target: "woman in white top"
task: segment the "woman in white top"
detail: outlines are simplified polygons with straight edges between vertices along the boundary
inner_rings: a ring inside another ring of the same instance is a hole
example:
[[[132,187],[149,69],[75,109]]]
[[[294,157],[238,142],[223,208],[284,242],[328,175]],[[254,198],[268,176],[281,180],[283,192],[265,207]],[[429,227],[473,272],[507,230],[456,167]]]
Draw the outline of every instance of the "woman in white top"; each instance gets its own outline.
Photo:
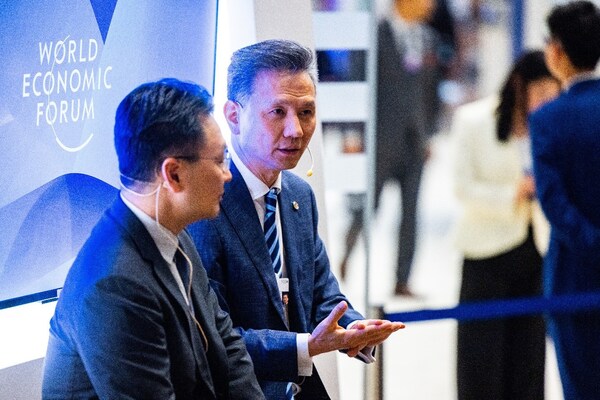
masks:
[[[460,107],[455,113],[452,130],[457,146],[455,169],[456,194],[464,209],[457,227],[457,243],[464,257],[460,297],[460,303],[489,300],[537,296],[541,294],[542,259],[548,240],[548,226],[535,199],[535,186],[532,174],[527,121],[527,114],[559,93],[559,84],[548,72],[542,51],[531,51],[524,54],[515,64],[499,94]],[[535,315],[521,317],[459,323],[457,341],[457,378],[458,400],[473,399],[544,399],[545,328],[542,316]]]

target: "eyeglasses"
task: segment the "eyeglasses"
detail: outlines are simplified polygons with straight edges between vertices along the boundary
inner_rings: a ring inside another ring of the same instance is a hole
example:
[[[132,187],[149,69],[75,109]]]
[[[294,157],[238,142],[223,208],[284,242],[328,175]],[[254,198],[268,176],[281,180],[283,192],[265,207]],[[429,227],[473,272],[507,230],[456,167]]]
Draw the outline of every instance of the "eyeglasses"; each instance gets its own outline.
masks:
[[[206,158],[194,156],[173,156],[177,159],[182,159],[190,162],[194,162],[198,160],[210,160],[214,162],[220,166],[223,172],[226,172],[230,170],[231,160],[231,155],[228,148],[224,148],[223,158]]]

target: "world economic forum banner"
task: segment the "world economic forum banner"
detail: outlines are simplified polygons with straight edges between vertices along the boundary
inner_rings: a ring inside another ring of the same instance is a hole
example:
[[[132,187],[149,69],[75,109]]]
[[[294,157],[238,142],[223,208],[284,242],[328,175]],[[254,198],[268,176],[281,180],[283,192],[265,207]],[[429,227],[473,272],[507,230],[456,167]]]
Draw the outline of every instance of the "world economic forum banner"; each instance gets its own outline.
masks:
[[[114,112],[122,98],[141,83],[166,77],[174,77],[201,83],[212,93],[214,72],[217,1],[197,0],[68,0],[4,0],[0,5],[0,59],[2,63],[0,78],[0,242],[0,308],[39,299],[61,287],[71,263],[93,226],[118,193],[118,168],[113,143]]]

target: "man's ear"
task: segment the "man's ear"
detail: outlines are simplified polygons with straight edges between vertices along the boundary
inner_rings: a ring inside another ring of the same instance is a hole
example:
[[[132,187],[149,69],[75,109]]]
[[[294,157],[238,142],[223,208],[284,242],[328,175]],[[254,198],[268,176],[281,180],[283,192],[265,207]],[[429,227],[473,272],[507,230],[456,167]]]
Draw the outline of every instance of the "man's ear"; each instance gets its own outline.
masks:
[[[181,181],[180,170],[181,165],[179,160],[173,157],[169,157],[164,160],[162,164],[160,173],[163,180],[162,184],[165,188],[174,192],[178,192],[182,190],[183,186]]]
[[[229,126],[232,135],[239,135],[240,129],[239,130],[240,108],[241,107],[238,103],[231,100],[227,100],[224,106],[223,110],[225,118]]]

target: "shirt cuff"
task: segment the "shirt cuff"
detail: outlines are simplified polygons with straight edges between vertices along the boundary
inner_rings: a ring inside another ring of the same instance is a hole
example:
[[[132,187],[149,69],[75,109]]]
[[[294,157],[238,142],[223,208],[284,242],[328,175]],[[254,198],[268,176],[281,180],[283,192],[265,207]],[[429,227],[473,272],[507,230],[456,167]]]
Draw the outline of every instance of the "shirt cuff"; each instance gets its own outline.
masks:
[[[348,330],[352,328],[355,324],[359,322],[359,320],[355,320],[351,322],[347,325],[346,330]]]
[[[375,347],[373,346],[368,346],[364,348],[357,354],[357,356],[355,357],[367,364],[369,364],[375,362],[376,360],[374,356],[375,351]]]
[[[297,356],[298,364],[298,376],[311,376],[313,371],[312,357],[310,357],[308,347],[308,341],[310,334],[308,333],[300,333],[296,335]]]
[[[357,358],[367,364],[369,364],[375,362],[376,360],[374,356],[375,351],[375,347],[373,346],[368,346],[364,348],[357,354],[356,358]],[[346,329],[348,330],[352,328],[352,326],[359,322],[359,320],[355,320],[348,324]]]

